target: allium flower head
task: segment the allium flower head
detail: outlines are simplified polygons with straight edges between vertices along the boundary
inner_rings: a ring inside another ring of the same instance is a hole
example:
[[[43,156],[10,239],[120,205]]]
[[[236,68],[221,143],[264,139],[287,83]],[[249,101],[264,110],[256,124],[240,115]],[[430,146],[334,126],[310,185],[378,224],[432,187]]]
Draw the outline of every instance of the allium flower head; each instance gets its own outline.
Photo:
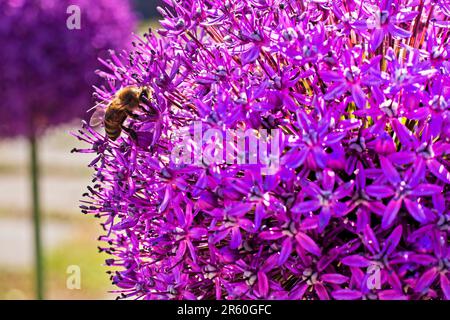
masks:
[[[42,133],[45,128],[69,121],[76,117],[84,116],[86,107],[92,104],[91,87],[99,81],[93,72],[100,67],[98,56],[108,56],[107,49],[120,49],[126,46],[134,27],[134,17],[127,1],[100,0],[96,1],[82,0],[3,0],[0,4],[0,69],[0,81],[1,85],[0,96],[2,103],[2,122],[0,126],[0,134],[8,136],[38,134]],[[68,9],[75,7],[79,8],[80,20],[80,29],[68,29],[68,20],[73,11]]]
[[[86,195],[82,210],[100,217],[107,233],[99,238],[107,244],[100,249],[112,255],[107,264],[116,267],[110,276],[122,297],[163,299],[450,299],[449,202],[450,49],[449,45],[450,7],[445,1],[353,1],[284,1],[280,0],[248,1],[166,1],[169,8],[159,10],[163,16],[160,29],[134,41],[135,48],[126,57],[113,55],[104,76],[108,78],[108,85],[97,90],[97,95],[109,101],[116,91],[126,86],[149,87],[151,94],[124,124],[127,129],[118,140],[112,141],[85,123],[79,137],[91,146],[79,152],[96,154],[90,165],[95,171],[94,184]],[[220,135],[228,130],[256,131],[258,140],[222,141]],[[230,161],[209,161],[218,154],[225,158],[236,151],[243,157]],[[262,144],[273,152],[267,157],[251,148]],[[254,156],[257,162],[243,161]]]

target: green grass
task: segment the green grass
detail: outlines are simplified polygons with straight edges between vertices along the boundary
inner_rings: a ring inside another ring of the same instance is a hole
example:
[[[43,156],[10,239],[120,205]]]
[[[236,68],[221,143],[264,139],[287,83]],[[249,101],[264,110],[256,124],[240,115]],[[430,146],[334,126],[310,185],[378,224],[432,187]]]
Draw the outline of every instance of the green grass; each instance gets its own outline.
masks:
[[[114,289],[110,283],[109,277],[106,273],[107,268],[103,265],[106,255],[98,253],[96,246],[97,243],[95,239],[100,233],[98,225],[98,220],[91,217],[83,217],[83,220],[70,222],[76,225],[76,236],[69,241],[62,243],[55,249],[50,252],[46,252],[44,259],[45,277],[45,299],[110,299],[116,296],[107,292]],[[33,284],[33,274],[31,269],[24,269],[4,270],[0,269],[0,299],[34,299]],[[72,265],[79,266],[81,273],[81,289],[68,289],[66,284],[68,276],[67,268]]]
[[[96,248],[92,245],[94,241],[87,239],[78,239],[55,250],[49,255],[45,261],[46,265],[49,266],[48,273],[50,298],[85,299],[100,299],[107,298],[107,291],[112,289],[108,276],[105,272],[107,268],[103,266],[104,259],[104,255],[99,254]],[[81,288],[71,290],[67,288],[66,284],[68,276],[67,270],[70,265],[79,266],[81,273]]]

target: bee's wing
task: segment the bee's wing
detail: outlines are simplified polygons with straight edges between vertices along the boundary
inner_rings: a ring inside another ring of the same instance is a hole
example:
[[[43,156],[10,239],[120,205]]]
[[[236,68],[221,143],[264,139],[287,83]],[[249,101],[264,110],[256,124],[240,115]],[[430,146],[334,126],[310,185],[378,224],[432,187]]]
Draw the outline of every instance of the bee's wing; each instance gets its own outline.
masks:
[[[98,106],[92,115],[90,119],[90,126],[95,127],[96,127],[102,124],[104,120],[105,113],[105,109],[103,107],[99,106]]]
[[[105,99],[100,101],[91,108],[87,110],[88,113],[95,109],[99,109],[97,108],[102,105],[106,105],[108,100]]]

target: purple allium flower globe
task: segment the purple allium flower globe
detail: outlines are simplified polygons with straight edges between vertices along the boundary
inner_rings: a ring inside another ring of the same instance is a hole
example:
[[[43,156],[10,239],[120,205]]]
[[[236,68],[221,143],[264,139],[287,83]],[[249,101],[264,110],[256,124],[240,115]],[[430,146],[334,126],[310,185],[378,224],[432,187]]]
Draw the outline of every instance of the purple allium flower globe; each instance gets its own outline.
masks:
[[[180,299],[450,299],[449,212],[450,36],[450,5],[443,0],[332,1],[232,0],[166,1],[168,8],[162,10],[161,29],[136,40],[128,56],[112,56],[103,74],[108,85],[97,90],[99,98],[109,101],[116,91],[127,86],[148,87],[151,94],[125,123],[128,128],[115,142],[85,123],[78,137],[91,146],[78,152],[96,154],[90,166],[96,170],[94,181],[83,201],[82,210],[101,218],[106,234],[98,238],[106,244],[99,249],[111,255],[105,264],[115,267],[110,276],[121,298]],[[247,136],[241,146],[233,138],[224,142],[218,137],[228,130],[245,130]],[[255,152],[254,145],[275,149],[267,158]],[[239,152],[242,158],[230,162],[228,156]],[[218,155],[227,161],[210,161]],[[257,140],[246,139],[255,131]],[[258,161],[242,161],[255,156]]]

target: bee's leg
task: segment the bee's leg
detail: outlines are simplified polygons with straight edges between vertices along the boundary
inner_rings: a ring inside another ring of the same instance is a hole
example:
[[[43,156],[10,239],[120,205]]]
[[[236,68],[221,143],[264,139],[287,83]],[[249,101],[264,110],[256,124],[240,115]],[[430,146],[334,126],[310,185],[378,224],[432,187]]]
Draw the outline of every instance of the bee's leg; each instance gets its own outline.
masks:
[[[137,140],[137,136],[136,132],[132,129],[123,125],[121,127],[123,131],[127,132],[129,135],[133,140]]]
[[[140,98],[141,101],[147,102],[149,100],[150,94],[150,90],[148,88],[144,88],[146,89],[143,89],[141,93],[139,98]]]
[[[155,116],[158,112],[154,104],[155,104],[155,101],[152,99],[150,99],[147,101],[151,103],[145,104],[145,108],[142,104],[139,105],[139,109],[145,114],[149,116]]]
[[[126,114],[131,118],[137,120],[139,119],[139,115],[135,114],[132,112],[128,110],[126,110]]]
[[[150,92],[151,91],[147,88],[143,90],[140,96],[140,100],[141,102],[139,105],[140,110],[146,113],[148,112],[142,105],[142,104],[147,105],[153,103],[155,103],[154,102],[151,96]]]
[[[145,104],[149,102],[150,98],[146,95],[141,95],[139,99],[141,103],[144,103]]]

